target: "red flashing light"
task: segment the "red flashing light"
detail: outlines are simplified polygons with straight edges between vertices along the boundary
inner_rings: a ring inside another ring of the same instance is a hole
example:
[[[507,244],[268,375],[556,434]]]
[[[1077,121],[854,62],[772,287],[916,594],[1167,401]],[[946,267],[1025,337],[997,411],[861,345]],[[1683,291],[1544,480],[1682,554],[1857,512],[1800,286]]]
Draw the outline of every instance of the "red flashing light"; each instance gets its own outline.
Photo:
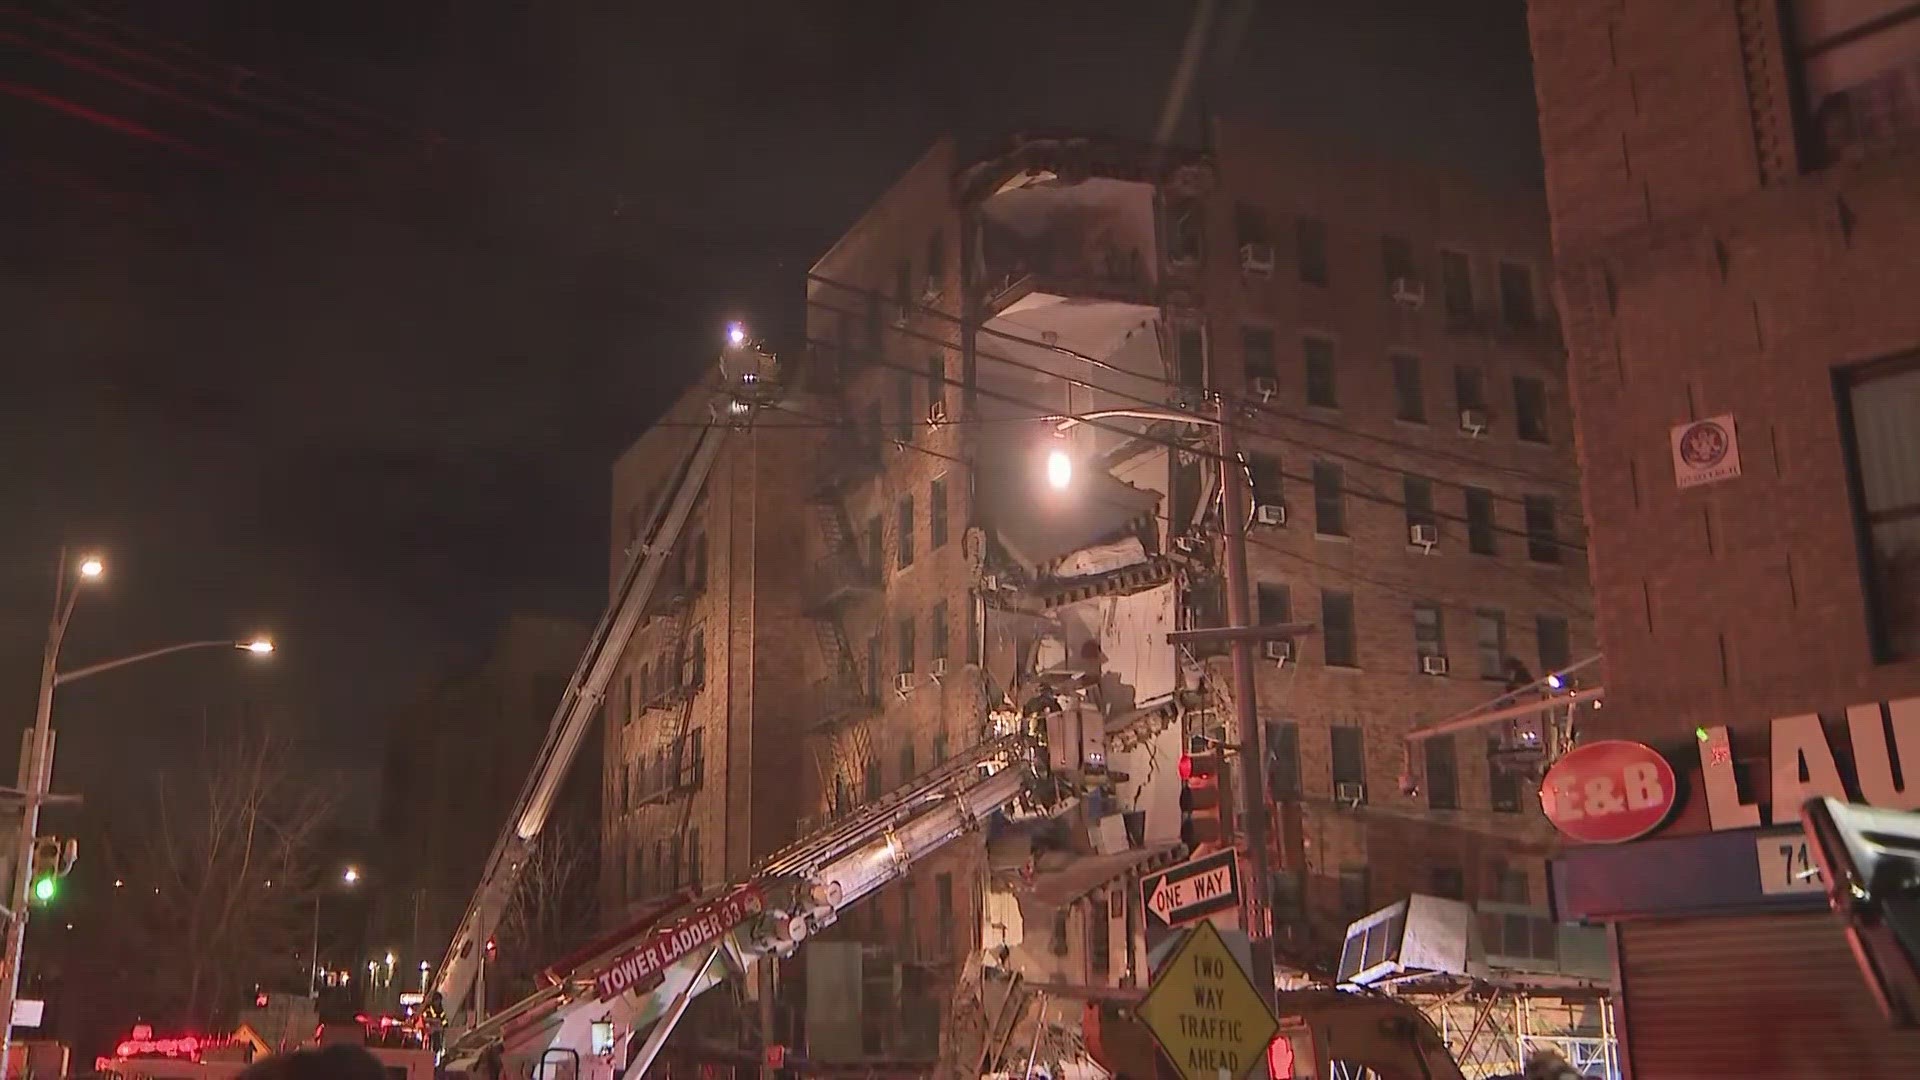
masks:
[[[1193,773],[1193,761],[1190,754],[1182,754],[1178,761],[1177,770],[1179,778],[1183,781],[1191,780]]]

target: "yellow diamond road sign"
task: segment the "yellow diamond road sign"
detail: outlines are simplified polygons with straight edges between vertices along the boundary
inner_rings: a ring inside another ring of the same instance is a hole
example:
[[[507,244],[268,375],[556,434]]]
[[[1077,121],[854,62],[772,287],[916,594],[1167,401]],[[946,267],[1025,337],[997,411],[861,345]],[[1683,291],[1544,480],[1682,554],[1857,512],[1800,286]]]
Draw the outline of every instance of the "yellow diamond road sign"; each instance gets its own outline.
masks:
[[[1236,1080],[1262,1061],[1279,1027],[1275,1018],[1211,922],[1199,922],[1160,969],[1136,1012],[1177,1068],[1183,1080]]]

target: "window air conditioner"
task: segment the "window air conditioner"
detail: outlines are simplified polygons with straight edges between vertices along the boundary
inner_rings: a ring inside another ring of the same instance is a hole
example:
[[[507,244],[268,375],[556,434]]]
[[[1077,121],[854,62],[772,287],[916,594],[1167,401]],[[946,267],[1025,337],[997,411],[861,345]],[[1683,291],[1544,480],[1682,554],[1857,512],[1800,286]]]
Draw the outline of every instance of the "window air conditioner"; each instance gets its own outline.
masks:
[[[927,416],[927,422],[930,427],[937,426],[946,422],[948,417],[945,401],[936,401],[929,404]]]
[[[1284,526],[1286,522],[1286,509],[1284,504],[1274,503],[1258,504],[1255,509],[1255,519],[1258,524],[1272,526]]]
[[[896,673],[894,685],[895,692],[901,696],[905,696],[911,693],[915,687],[916,681],[915,673],[910,671]]]
[[[895,328],[902,328],[906,327],[912,313],[912,304],[904,300],[898,302],[894,305],[893,318],[893,324]]]
[[[1273,273],[1275,262],[1274,246],[1271,242],[1256,241],[1242,244],[1240,248],[1241,269],[1246,273],[1267,276]]]
[[[937,302],[943,294],[939,279],[929,275],[922,292],[921,303],[927,306],[931,306]]]
[[[1419,310],[1424,304],[1425,295],[1424,282],[1417,278],[1403,277],[1394,279],[1392,287],[1392,299],[1399,304],[1413,310]]]
[[[1409,541],[1411,545],[1421,547],[1430,553],[1438,541],[1437,528],[1434,524],[1416,523],[1409,526]]]
[[[931,660],[930,665],[930,677],[937,681],[946,675],[947,667],[947,661],[945,657],[936,657]]]
[[[1423,674],[1434,676],[1447,676],[1449,669],[1448,659],[1443,655],[1423,655],[1421,659],[1421,669]]]
[[[1250,389],[1259,396],[1262,402],[1270,401],[1277,393],[1277,379],[1271,376],[1254,376],[1249,381]]]
[[[1262,643],[1262,652],[1266,659],[1282,662],[1290,661],[1293,657],[1293,641],[1285,639],[1267,640]]]
[[[1353,806],[1357,806],[1365,802],[1365,785],[1361,782],[1350,782],[1339,782],[1335,784],[1335,798],[1337,802]]]
[[[1484,409],[1473,407],[1461,409],[1460,418],[1461,430],[1468,435],[1476,437],[1484,434],[1488,426],[1488,418]]]

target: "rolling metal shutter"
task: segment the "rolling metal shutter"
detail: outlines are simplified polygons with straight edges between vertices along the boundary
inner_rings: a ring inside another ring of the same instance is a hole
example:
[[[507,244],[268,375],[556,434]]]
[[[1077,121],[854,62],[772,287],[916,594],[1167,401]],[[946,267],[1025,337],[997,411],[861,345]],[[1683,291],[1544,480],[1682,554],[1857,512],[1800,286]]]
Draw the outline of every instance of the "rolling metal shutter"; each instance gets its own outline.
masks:
[[[1888,1027],[1856,967],[1844,934],[1831,914],[1819,913],[1652,920],[1617,924],[1623,994],[1620,1029],[1633,1080],[1692,1080],[1696,1078],[1765,1077],[1769,1080],[1807,1080],[1811,1078],[1920,1077],[1920,1033],[1896,1033]]]

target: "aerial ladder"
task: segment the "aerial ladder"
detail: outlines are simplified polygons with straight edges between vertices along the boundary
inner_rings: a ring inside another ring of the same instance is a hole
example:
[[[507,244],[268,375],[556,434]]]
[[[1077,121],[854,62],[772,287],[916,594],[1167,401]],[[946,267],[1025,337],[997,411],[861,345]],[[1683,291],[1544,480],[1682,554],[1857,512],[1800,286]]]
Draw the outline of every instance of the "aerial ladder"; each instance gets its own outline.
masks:
[[[708,423],[702,426],[632,549],[609,606],[596,628],[555,710],[528,777],[497,842],[488,856],[477,888],[459,924],[432,986],[437,1011],[450,1020],[461,1017],[468,1004],[485,950],[516,887],[520,873],[547,822],[562,785],[634,634],[655,594],[700,491],[731,432],[750,424],[758,412],[774,402],[779,384],[776,358],[736,324],[728,329],[727,346],[709,382],[713,389]]]

